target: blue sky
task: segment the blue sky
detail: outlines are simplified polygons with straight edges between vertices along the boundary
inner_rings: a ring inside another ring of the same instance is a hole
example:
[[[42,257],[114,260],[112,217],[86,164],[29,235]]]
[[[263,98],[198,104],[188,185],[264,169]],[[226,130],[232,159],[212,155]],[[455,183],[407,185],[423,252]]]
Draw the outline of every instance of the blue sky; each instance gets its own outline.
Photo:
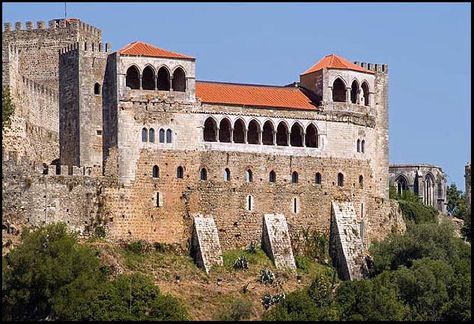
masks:
[[[67,17],[75,17],[102,29],[104,42],[111,42],[113,51],[132,41],[141,40],[163,48],[197,57],[196,73],[198,80],[212,80],[232,82],[284,85],[298,80],[299,74],[327,54],[335,53],[353,61],[389,64],[389,134],[391,163],[428,163],[441,166],[448,176],[448,184],[454,182],[464,191],[464,166],[471,158],[471,20],[469,3],[417,3],[368,3],[364,4],[330,3],[67,3]],[[64,3],[3,3],[3,22],[50,20],[64,17]]]

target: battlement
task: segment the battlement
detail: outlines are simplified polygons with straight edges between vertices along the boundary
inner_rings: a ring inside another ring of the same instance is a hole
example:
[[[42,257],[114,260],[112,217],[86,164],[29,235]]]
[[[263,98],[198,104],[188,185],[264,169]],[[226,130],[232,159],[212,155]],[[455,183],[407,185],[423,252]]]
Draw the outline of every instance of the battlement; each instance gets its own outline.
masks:
[[[64,29],[75,30],[99,36],[101,34],[101,30],[93,26],[83,22],[76,18],[68,18],[66,19],[53,19],[48,22],[48,29],[44,21],[37,21],[35,29],[32,21],[27,21],[23,27],[23,22],[15,22],[15,28],[16,29],[12,30],[12,24],[9,22],[4,23],[3,33],[13,33],[21,31],[30,31],[47,30]],[[22,29],[24,27],[27,29]]]
[[[110,43],[105,43],[105,47],[103,43],[87,42],[77,42],[72,44],[71,44],[66,47],[59,50],[60,55],[69,53],[75,51],[79,51],[103,53],[110,53],[111,51],[111,47]]]
[[[59,99],[59,95],[58,91],[52,89],[28,78],[24,76],[22,76],[21,80],[24,87],[35,93],[48,96],[52,99],[58,100]]]
[[[388,73],[388,65],[386,64],[378,64],[363,62],[354,61],[354,64],[363,68],[367,69],[371,71],[384,73]]]

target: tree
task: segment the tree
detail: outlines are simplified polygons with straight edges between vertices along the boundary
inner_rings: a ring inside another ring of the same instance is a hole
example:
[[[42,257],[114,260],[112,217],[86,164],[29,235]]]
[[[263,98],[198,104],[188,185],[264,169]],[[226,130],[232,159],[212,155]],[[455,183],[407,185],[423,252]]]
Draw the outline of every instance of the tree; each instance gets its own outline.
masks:
[[[447,209],[448,213],[458,218],[463,219],[465,218],[468,211],[468,205],[467,207],[465,196],[463,192],[457,188],[456,184],[452,183],[447,189]]]
[[[73,287],[86,291],[98,285],[102,280],[99,268],[99,261],[95,254],[92,250],[78,244],[75,235],[68,232],[65,224],[59,223],[30,232],[25,231],[21,234],[23,243],[11,251],[5,258],[6,266],[3,272],[2,286],[3,300],[3,308],[2,316],[4,320],[42,320],[53,315],[53,305],[59,291],[71,289]],[[74,292],[74,296],[80,295]]]
[[[10,92],[9,88],[4,86],[2,89],[2,129],[5,129],[10,127],[11,123],[11,119],[14,113],[15,109],[15,107],[12,101]]]

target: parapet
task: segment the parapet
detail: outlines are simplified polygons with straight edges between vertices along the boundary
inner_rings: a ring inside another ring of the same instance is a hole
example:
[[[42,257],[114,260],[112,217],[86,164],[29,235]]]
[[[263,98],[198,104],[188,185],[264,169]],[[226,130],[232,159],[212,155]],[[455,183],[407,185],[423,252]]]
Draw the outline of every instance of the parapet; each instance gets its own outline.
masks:
[[[362,62],[354,61],[354,64],[363,68],[367,69],[371,71],[384,73],[388,73],[388,65],[386,64],[378,64]]]
[[[76,18],[68,18],[64,19],[53,19],[48,22],[48,30],[61,29],[65,29],[76,30],[80,32],[85,33],[91,34],[97,36],[101,36],[101,30],[91,25],[85,23]],[[25,24],[27,31],[46,30],[46,25],[44,21],[37,21],[36,24],[37,28],[32,27],[34,25],[32,21],[27,21]],[[3,32],[14,32],[24,30],[26,29],[22,29],[23,22],[15,22],[15,31],[12,30],[12,26],[10,22],[4,23],[4,28]]]
[[[30,91],[51,97],[51,99],[53,99],[57,100],[59,96],[59,94],[57,91],[50,88],[28,78],[24,76],[22,76],[21,80],[25,88],[30,90]]]
[[[87,42],[77,42],[72,44],[71,44],[66,47],[59,50],[59,54],[65,54],[74,51],[96,52],[99,53],[110,53],[111,51],[111,47],[110,43],[105,43],[105,47],[103,43]]]

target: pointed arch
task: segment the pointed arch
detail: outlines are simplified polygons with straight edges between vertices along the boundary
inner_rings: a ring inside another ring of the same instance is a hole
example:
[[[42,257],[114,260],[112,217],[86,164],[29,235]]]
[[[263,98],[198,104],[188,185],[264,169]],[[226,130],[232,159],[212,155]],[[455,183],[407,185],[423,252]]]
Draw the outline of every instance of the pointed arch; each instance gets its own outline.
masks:
[[[217,124],[213,117],[208,117],[205,122],[204,124],[204,128],[203,133],[204,141],[211,142],[216,142],[217,140]]]
[[[396,177],[395,182],[397,190],[397,192],[401,197],[405,191],[408,190],[408,181],[406,177],[402,174],[401,174]]]
[[[243,120],[239,118],[234,122],[233,139],[234,143],[245,143],[245,124]]]
[[[360,84],[356,81],[358,80],[354,80],[351,85],[351,103],[356,104],[358,103],[359,85]]]
[[[134,64],[127,69],[126,76],[126,87],[128,87],[131,89],[140,89],[140,73],[138,68]]]
[[[177,167],[176,176],[178,179],[182,179],[184,175],[184,170],[182,166],[179,166]]]
[[[231,142],[231,124],[228,118],[223,118],[220,123],[219,126],[219,142]]]
[[[259,136],[260,130],[260,126],[258,122],[256,120],[252,119],[249,124],[248,126],[247,139],[247,143],[252,144],[260,144]]]
[[[263,145],[274,145],[274,128],[273,123],[269,120],[268,120],[263,124],[262,141]]]
[[[332,96],[333,102],[346,102],[346,87],[345,83],[342,79],[338,77],[333,83],[332,92]]]
[[[169,91],[170,89],[170,73],[168,69],[164,66],[163,66],[158,70],[157,81],[157,86],[158,90],[163,91]]]
[[[184,70],[180,67],[179,67],[174,70],[173,74],[172,87],[174,91],[183,92],[186,90],[186,79]]]
[[[200,180],[202,181],[206,181],[207,179],[207,172],[206,168],[201,168],[200,173]]]
[[[150,66],[146,66],[143,71],[142,76],[142,89],[145,90],[155,90],[155,72],[154,68]]]
[[[159,178],[159,167],[156,165],[154,165],[152,169],[152,174],[153,178]]]
[[[369,86],[367,82],[365,81],[364,81],[361,86],[362,92],[363,92],[364,104],[365,106],[369,106]]]
[[[295,122],[291,128],[290,138],[290,142],[291,146],[302,147],[303,145],[303,129],[299,123],[297,122]]]
[[[147,128],[142,128],[142,142],[147,142],[148,138],[148,132]]]
[[[311,123],[311,124],[308,125],[306,129],[305,140],[305,145],[306,147],[310,147],[317,148],[319,143],[318,142],[318,131],[315,125]]]
[[[231,177],[231,174],[229,169],[227,168],[225,168],[224,173],[224,181],[226,182],[230,181]]]
[[[247,169],[246,172],[246,182],[253,182],[253,173],[251,169]]]
[[[296,182],[297,184],[299,179],[298,178],[299,176],[297,171],[293,171],[291,179],[291,182],[296,184]]]
[[[279,146],[288,146],[288,127],[285,122],[281,121],[278,125],[277,129],[277,133],[276,138],[278,147]]]
[[[165,143],[165,131],[162,127],[159,131],[159,143]]]
[[[166,143],[172,143],[172,139],[173,135],[172,136],[172,131],[171,129],[167,129],[166,134]]]
[[[155,141],[155,132],[153,128],[150,128],[149,131],[149,142],[154,143]]]

